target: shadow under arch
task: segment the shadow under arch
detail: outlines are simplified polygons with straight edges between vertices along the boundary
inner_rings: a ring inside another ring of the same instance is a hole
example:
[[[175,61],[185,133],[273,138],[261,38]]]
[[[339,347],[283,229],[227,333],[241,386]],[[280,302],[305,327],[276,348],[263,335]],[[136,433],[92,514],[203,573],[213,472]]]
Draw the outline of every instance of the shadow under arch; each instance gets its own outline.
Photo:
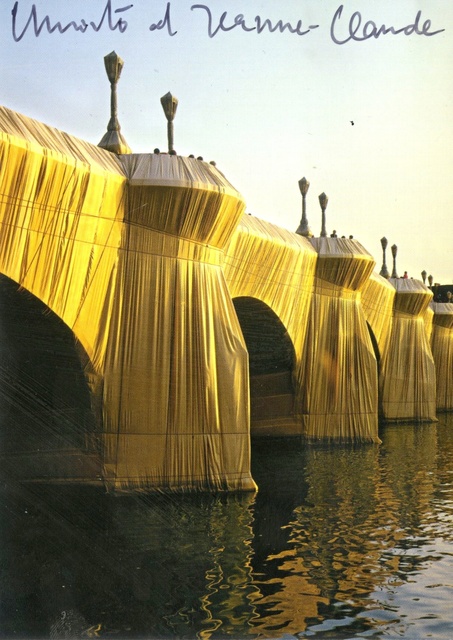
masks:
[[[377,339],[371,326],[367,320],[366,323],[376,361],[377,369],[377,376],[378,382],[380,377],[381,363],[381,356]],[[383,413],[382,406],[382,399],[379,391],[378,404],[378,413],[381,418]]]
[[[97,445],[95,417],[91,405],[91,395],[82,364],[88,358],[69,327],[38,298],[5,276],[0,275],[0,451],[2,471],[20,480],[73,481],[100,481],[100,456]]]
[[[378,374],[380,370],[380,365],[381,357],[377,340],[372,328],[368,321],[366,321],[366,323],[371,341],[373,347],[373,351],[375,356],[378,368]]]
[[[251,435],[279,435],[279,425],[293,421],[295,395],[293,383],[293,372],[295,360],[295,352],[293,344],[284,325],[272,309],[261,300],[251,297],[236,297],[233,302],[242,331],[249,355],[250,392],[251,404]]]

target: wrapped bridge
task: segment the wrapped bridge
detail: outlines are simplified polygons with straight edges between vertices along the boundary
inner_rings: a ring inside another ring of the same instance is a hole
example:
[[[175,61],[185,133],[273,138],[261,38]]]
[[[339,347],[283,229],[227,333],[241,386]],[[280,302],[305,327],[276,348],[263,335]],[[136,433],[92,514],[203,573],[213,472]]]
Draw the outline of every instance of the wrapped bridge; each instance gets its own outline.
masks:
[[[25,479],[69,482],[100,482],[113,489],[244,491],[257,489],[250,473],[251,435],[296,435],[310,440],[378,442],[378,417],[389,405],[396,417],[395,399],[381,398],[378,390],[391,394],[379,370],[392,371],[389,362],[397,341],[404,342],[400,303],[397,322],[391,334],[397,289],[373,273],[374,260],[357,241],[328,238],[308,239],[246,215],[244,200],[214,165],[196,159],[158,153],[117,155],[1,107],[0,112],[0,250],[2,341],[1,393],[8,407],[1,429],[3,463]],[[427,337],[417,355],[417,375],[426,376],[411,394],[435,393],[435,372]],[[435,405],[412,395],[408,419],[435,419]],[[422,305],[411,311],[419,316],[430,302],[429,290],[423,287]],[[43,380],[50,355],[55,358],[51,383]],[[65,377],[70,353],[74,360],[70,375]],[[377,310],[374,302],[378,296],[384,301]],[[425,326],[417,319],[418,337]]]

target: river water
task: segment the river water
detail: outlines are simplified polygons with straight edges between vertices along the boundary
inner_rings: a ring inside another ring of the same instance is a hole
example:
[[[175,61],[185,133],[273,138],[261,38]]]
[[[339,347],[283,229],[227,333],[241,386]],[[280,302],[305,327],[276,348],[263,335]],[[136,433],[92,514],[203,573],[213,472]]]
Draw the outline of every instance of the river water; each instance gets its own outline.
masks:
[[[381,431],[382,445],[338,446],[304,446],[297,440],[264,440],[252,443],[252,471],[260,491],[255,495],[111,496],[98,489],[14,485],[7,477],[1,484],[0,636],[4,638],[283,638],[393,638],[453,640],[453,415],[440,415],[438,424],[385,426]]]

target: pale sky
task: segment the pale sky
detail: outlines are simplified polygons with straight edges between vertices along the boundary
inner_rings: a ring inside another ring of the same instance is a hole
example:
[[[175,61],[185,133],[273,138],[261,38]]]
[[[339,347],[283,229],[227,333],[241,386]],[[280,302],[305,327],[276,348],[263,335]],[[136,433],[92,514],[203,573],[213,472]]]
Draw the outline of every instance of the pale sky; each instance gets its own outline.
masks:
[[[267,0],[137,0],[0,0],[0,103],[97,145],[109,121],[110,90],[102,58],[114,49],[125,62],[118,88],[119,118],[125,138],[134,152],[152,152],[155,147],[166,150],[166,122],[159,100],[169,90],[180,100],[175,120],[175,148],[180,155],[196,154],[213,161],[245,199],[248,212],[287,229],[296,230],[302,214],[298,182],[304,175],[311,183],[307,198],[309,225],[316,236],[320,233],[321,217],[317,196],[324,191],[328,196],[327,231],[345,235],[353,234],[376,259],[378,272],[382,264],[381,237],[398,246],[397,269],[419,279],[423,268],[439,283],[453,283],[452,235],[453,177],[453,3],[449,0],[282,0],[275,2]],[[30,16],[34,5],[38,28],[48,15],[50,26],[74,22],[81,30],[70,27],[63,33],[49,33],[45,25],[37,37]],[[254,29],[257,15],[263,21],[290,23],[295,33]],[[344,41],[349,38],[349,22],[354,12],[355,38],[363,38],[364,23],[373,20],[366,28],[369,39]],[[383,24],[401,33],[374,36]],[[99,24],[104,13],[104,20],[97,33],[89,23]]]

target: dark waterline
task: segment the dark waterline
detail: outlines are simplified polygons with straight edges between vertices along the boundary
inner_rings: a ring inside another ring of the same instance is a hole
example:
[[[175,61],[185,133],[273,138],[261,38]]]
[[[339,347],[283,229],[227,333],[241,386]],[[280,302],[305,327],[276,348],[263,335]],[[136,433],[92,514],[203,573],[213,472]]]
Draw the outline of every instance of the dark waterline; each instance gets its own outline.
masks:
[[[1,486],[1,584],[0,637],[5,638],[294,638],[399,638],[449,640],[453,635],[453,416],[439,415],[439,424],[387,426],[381,430],[382,446],[305,447],[295,440],[264,440],[252,443],[252,473],[260,488],[256,495],[137,496],[114,497],[99,490],[30,485],[21,487],[5,477]]]

